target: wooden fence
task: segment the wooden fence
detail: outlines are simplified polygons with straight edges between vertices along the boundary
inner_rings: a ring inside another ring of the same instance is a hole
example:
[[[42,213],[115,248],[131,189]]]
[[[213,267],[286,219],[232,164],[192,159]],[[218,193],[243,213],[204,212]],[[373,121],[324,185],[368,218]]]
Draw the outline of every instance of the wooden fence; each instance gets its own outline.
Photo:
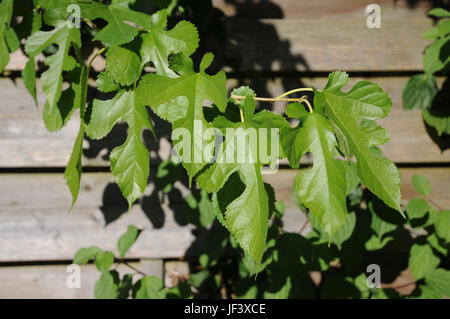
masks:
[[[0,82],[0,204],[0,297],[88,298],[93,296],[93,284],[99,275],[92,265],[82,266],[82,289],[66,288],[66,266],[79,248],[94,245],[113,251],[118,238],[131,223],[145,230],[127,256],[139,267],[150,273],[164,276],[167,283],[174,274],[186,272],[186,265],[175,260],[195,252],[192,248],[197,239],[185,219],[183,203],[154,192],[154,185],[150,183],[145,195],[129,214],[108,170],[108,152],[125,138],[125,126],[120,126],[104,141],[85,140],[83,161],[85,168],[78,202],[71,213],[66,214],[72,198],[63,180],[63,170],[68,160],[78,128],[78,118],[75,114],[65,128],[57,133],[48,133],[20,77],[1,77]],[[375,81],[388,92],[393,102],[392,113],[380,122],[389,132],[392,140],[382,148],[385,154],[399,165],[403,180],[402,193],[404,201],[419,195],[411,187],[411,178],[416,172],[430,179],[432,187],[431,197],[442,207],[450,207],[450,151],[442,152],[429,136],[419,111],[403,111],[401,100],[402,90],[411,73],[422,69],[422,52],[427,43],[419,35],[433,24],[426,14],[432,1],[380,0],[336,0],[306,1],[296,0],[262,1],[215,0],[213,5],[224,12],[222,24],[229,40],[217,54],[220,65],[230,75],[227,85],[231,88],[244,83],[252,85],[260,96],[276,96],[287,90],[301,86],[324,87],[328,71],[344,70],[352,73],[351,84],[363,78]],[[283,167],[276,175],[265,175],[265,180],[273,185],[278,199],[286,203],[287,231],[298,231],[306,218],[291,200],[290,192],[295,171]],[[381,29],[369,29],[366,25],[365,7],[374,1],[382,7]],[[158,163],[170,155],[168,138],[162,138],[158,144],[150,144],[153,175]],[[7,69],[14,72],[23,69],[26,59],[20,52],[13,55]],[[186,196],[188,190],[178,184],[180,197]],[[276,103],[273,109],[281,111],[285,105]],[[45,101],[40,91],[38,96],[40,107]]]

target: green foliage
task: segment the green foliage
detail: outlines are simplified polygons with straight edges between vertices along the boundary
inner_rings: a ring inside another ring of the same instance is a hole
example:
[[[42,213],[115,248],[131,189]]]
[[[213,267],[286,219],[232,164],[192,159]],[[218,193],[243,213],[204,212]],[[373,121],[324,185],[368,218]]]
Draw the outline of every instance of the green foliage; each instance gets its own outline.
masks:
[[[337,127],[342,134],[349,149],[350,154],[354,155],[357,161],[357,172],[363,183],[375,194],[389,206],[402,213],[400,206],[400,187],[401,181],[399,172],[395,165],[388,159],[384,157],[376,146],[386,143],[389,139],[386,131],[381,127],[375,124],[374,120],[384,118],[391,109],[391,101],[386,93],[377,85],[368,81],[359,81],[348,93],[340,91],[348,82],[348,74],[341,72],[334,72],[329,77],[328,83],[323,91],[316,91],[315,104],[318,111],[328,117],[330,121],[334,123],[333,127]]]
[[[26,87],[36,102],[36,74],[34,58],[43,53],[47,68],[40,78],[46,99],[42,118],[49,131],[57,131],[66,125],[75,110],[79,108],[80,126],[64,176],[72,196],[72,207],[77,200],[82,176],[82,146],[85,135],[93,139],[101,139],[107,136],[120,121],[128,126],[126,142],[115,147],[110,154],[111,170],[129,207],[142,196],[150,179],[149,153],[141,132],[147,129],[157,138],[147,106],[158,116],[172,125],[172,143],[182,165],[170,160],[159,166],[155,178],[156,189],[169,194],[186,169],[191,193],[185,197],[188,220],[208,234],[198,260],[201,271],[175,287],[165,287],[162,279],[137,271],[138,278],[128,273],[121,277],[114,267],[115,262],[128,266],[125,256],[141,231],[131,224],[118,241],[118,257],[97,247],[82,248],[75,254],[74,263],[83,264],[93,260],[101,275],[95,286],[94,296],[99,298],[186,298],[219,295],[218,291],[230,289],[236,298],[292,298],[333,297],[372,298],[400,297],[392,289],[374,290],[365,286],[366,274],[362,271],[360,258],[365,251],[378,252],[389,245],[406,222],[395,211],[402,213],[399,170],[377,147],[389,141],[388,133],[374,122],[387,116],[392,104],[387,94],[375,83],[361,80],[347,92],[341,91],[348,82],[348,74],[338,71],[331,73],[324,90],[314,89],[314,108],[304,109],[301,99],[287,107],[286,116],[300,121],[296,127],[291,127],[283,115],[264,110],[256,112],[255,93],[248,86],[233,90],[229,100],[226,85],[226,75],[222,71],[212,75],[207,72],[214,59],[212,52],[204,54],[197,68],[192,57],[198,46],[199,37],[195,26],[187,21],[167,22],[172,12],[182,12],[176,1],[156,4],[161,10],[150,15],[133,9],[134,1],[113,1],[109,4],[88,0],[70,1],[36,0],[31,16],[30,33],[26,35],[25,50],[30,59],[22,73]],[[449,231],[449,211],[435,211],[425,199],[414,199],[407,205],[408,225],[426,231],[427,237],[411,244],[410,267],[419,284],[419,297],[447,294],[448,290],[440,283],[448,281],[448,272],[441,267],[441,258],[448,255]],[[445,55],[449,36],[448,14],[440,9],[429,13],[445,19],[424,36],[435,41],[425,50],[424,61],[425,74],[413,77],[402,95],[409,108],[422,109],[427,123],[436,127],[439,133],[448,132],[448,123],[431,106],[438,95],[434,73],[447,71],[449,57]],[[309,152],[313,153],[314,161],[311,168],[301,168],[296,178],[293,193],[300,207],[307,210],[312,229],[307,237],[283,231],[284,204],[276,201],[274,189],[263,181],[262,169],[265,164],[273,167],[277,159],[286,157],[291,167],[298,168],[302,157]],[[0,71],[8,64],[9,53],[19,48],[21,40],[10,25],[14,1],[3,0],[0,5]],[[73,3],[81,6],[81,29],[73,28],[67,24],[67,5]],[[222,146],[237,145],[231,151],[232,162],[217,161],[226,154],[212,147],[218,140]],[[419,192],[428,197],[430,191],[429,182],[415,175],[413,183]],[[105,70],[97,74],[89,69],[93,61],[100,54],[105,54]],[[101,99],[88,94],[88,78],[94,74]],[[91,60],[85,61],[85,51],[94,41],[101,48]],[[268,137],[250,141],[252,129],[267,129]],[[315,284],[308,274],[315,271],[323,274],[321,282]],[[275,156],[267,158],[259,157],[264,146]],[[192,142],[180,138],[180,132],[189,132]],[[281,144],[272,144],[271,138],[279,133]],[[238,150],[244,150],[245,159],[240,162]],[[212,102],[212,107],[204,107],[205,101]],[[235,134],[226,133],[231,127]]]
[[[438,135],[450,134],[450,114],[448,110],[445,97],[440,99],[437,97],[446,91],[445,86],[439,89],[436,82],[435,74],[439,73],[443,75],[447,75],[450,67],[450,13],[442,8],[436,8],[429,11],[429,15],[440,19],[437,25],[426,31],[421,37],[433,41],[430,45],[425,48],[423,58],[423,67],[425,73],[412,76],[407,83],[403,91],[402,99],[404,109],[417,109],[422,110],[423,117],[426,123],[437,131]]]
[[[7,36],[9,31],[14,29],[10,29],[10,24],[13,11],[13,0],[3,0],[0,4],[0,73],[5,68],[9,61],[9,53],[13,51],[8,45],[8,41]]]
[[[123,258],[130,247],[134,244],[138,237],[141,231],[141,230],[136,227],[133,225],[129,225],[127,231],[119,238],[117,247],[121,258]]]

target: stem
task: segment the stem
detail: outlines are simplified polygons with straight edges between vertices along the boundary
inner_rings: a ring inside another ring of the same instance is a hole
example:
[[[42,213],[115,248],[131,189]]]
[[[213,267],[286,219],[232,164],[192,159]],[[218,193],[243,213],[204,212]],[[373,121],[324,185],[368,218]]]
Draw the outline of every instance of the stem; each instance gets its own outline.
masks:
[[[283,98],[283,97],[297,92],[308,91],[313,91],[313,89],[311,88],[296,88],[298,89],[294,89],[289,91],[285,93],[284,93],[276,98],[277,100]]]
[[[299,232],[300,236],[301,234],[309,223],[309,219],[307,219],[301,228]]]
[[[410,282],[405,284],[397,285],[399,286],[387,287],[393,289],[397,289],[409,286],[415,284],[416,284],[415,280],[414,282]]]
[[[91,66],[91,65],[96,58],[102,53],[106,50],[105,46],[104,48],[100,49],[91,59],[88,64],[88,70]]]
[[[241,122],[244,123],[244,116],[242,108],[239,109],[240,111]]]
[[[441,211],[442,210],[443,210],[436,202],[431,199],[432,198],[427,197],[427,200],[436,208]]]
[[[118,263],[121,263],[133,270],[137,273],[143,276],[147,276],[147,274],[146,274],[140,270],[131,265],[127,262],[124,260],[118,260]]]
[[[293,102],[297,102],[300,100],[297,98],[284,98],[286,99],[280,98],[270,98],[258,97],[254,97],[254,100],[259,101],[266,101],[271,102],[280,101]],[[238,101],[247,98],[244,96],[232,95],[231,97],[234,99]]]

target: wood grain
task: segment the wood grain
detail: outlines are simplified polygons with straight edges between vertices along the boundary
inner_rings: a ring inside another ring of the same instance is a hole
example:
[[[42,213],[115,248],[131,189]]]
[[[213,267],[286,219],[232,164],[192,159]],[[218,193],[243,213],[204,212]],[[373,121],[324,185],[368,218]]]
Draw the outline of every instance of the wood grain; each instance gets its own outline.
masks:
[[[94,298],[94,289],[95,283],[101,275],[94,265],[80,265],[80,270],[81,288],[68,288],[66,283],[67,277],[72,273],[66,272],[67,265],[47,265],[25,266],[14,266],[0,267],[0,280],[2,284],[0,288],[0,299],[7,299],[90,299]],[[129,268],[123,265],[119,265],[116,269],[121,276],[132,272]],[[142,265],[138,262],[130,263],[130,265],[139,269]]]
[[[312,18],[266,19],[226,18],[222,25],[226,41],[220,40],[212,34],[205,37],[204,51],[213,51],[216,56],[215,66],[227,71],[242,72],[271,71],[299,71],[326,72],[338,69],[349,71],[410,71],[423,69],[422,62],[422,53],[428,42],[419,36],[432,25],[432,20],[425,17],[407,16],[383,17],[381,29],[369,29],[366,25],[366,17],[362,15],[358,17]],[[27,60],[20,53],[16,53],[11,57],[9,70],[22,70]]]
[[[32,101],[19,78],[14,83],[11,79],[0,78],[0,91],[2,110],[0,117],[0,167],[65,167],[69,158],[78,130],[79,120],[76,112],[69,122],[61,131],[52,133],[46,131],[39,111],[35,109]],[[450,162],[450,149],[442,152],[436,144],[432,141],[427,132],[420,111],[406,111],[402,109],[401,94],[408,77],[374,77],[369,79],[376,82],[387,91],[393,102],[393,108],[388,117],[380,121],[390,134],[391,141],[382,147],[386,156],[398,163],[441,163]],[[251,85],[256,91],[259,96],[278,96],[283,92],[298,87],[313,86],[321,88],[325,85],[327,78],[306,78],[288,77],[282,78],[260,77],[256,78],[230,79],[227,84],[229,89],[242,85]],[[126,137],[126,125],[121,124],[106,139],[98,141],[85,140],[83,166],[108,166],[108,155],[112,148],[123,143]],[[170,142],[168,126],[161,120],[156,123],[156,127],[160,130],[160,140],[155,143],[149,132],[144,134],[145,140],[151,151],[151,162],[154,166],[162,159],[167,159],[170,155]],[[282,113],[286,104],[276,103],[260,105],[263,107],[273,107],[274,111]],[[39,104],[41,109],[45,100],[43,94],[39,93]],[[354,83],[363,78],[351,78],[350,85]]]
[[[187,223],[185,216],[186,210],[182,198],[188,194],[187,188],[180,183],[176,184],[177,191],[169,196],[162,197],[158,192],[153,192],[154,187],[151,183],[140,202],[134,205],[131,212],[127,213],[127,206],[113,182],[112,176],[107,173],[87,173],[83,175],[82,184],[78,201],[71,212],[67,213],[71,200],[69,192],[64,183],[62,174],[34,173],[36,174],[0,174],[0,241],[2,245],[0,252],[0,262],[13,261],[33,261],[70,260],[79,248],[95,245],[107,250],[116,251],[116,241],[131,223],[145,230],[126,256],[130,258],[176,258],[187,255],[194,255],[205,239],[192,233],[193,226]],[[416,173],[421,174],[430,179],[432,187],[431,198],[442,208],[450,207],[450,198],[448,190],[448,183],[450,179],[450,168],[406,168],[401,170],[403,177],[402,193],[404,201],[419,195],[411,187],[411,176]],[[286,206],[285,221],[285,231],[298,232],[306,220],[291,198],[291,189],[296,170],[279,170],[275,175],[264,175],[264,179],[275,188],[277,200],[283,200]]]
[[[366,17],[366,8],[369,4],[376,3],[371,0],[323,0],[319,1],[301,0],[275,0],[269,1],[261,0],[257,1],[235,0],[213,0],[213,6],[221,11],[227,16],[236,16],[248,18],[328,18],[326,19],[349,17]],[[424,0],[420,0],[412,2],[405,0],[379,0],[375,2],[381,7],[382,17],[408,17],[413,16],[424,17],[426,13],[431,7],[430,1]]]

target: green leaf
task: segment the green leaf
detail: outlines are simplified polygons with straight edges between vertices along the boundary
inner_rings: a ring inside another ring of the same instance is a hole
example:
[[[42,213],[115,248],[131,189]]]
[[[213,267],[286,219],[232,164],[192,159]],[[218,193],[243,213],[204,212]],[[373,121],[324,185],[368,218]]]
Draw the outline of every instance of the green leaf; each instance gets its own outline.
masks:
[[[438,91],[436,83],[436,79],[433,75],[419,74],[411,77],[403,90],[402,99],[404,109],[418,109],[423,110],[431,107],[433,101]]]
[[[7,32],[8,32],[11,20],[13,9],[13,0],[3,0],[0,4],[0,71],[1,73],[9,62],[9,55],[10,51],[9,51],[6,39]]]
[[[166,293],[165,293],[163,281],[159,277],[153,276],[145,276],[138,281],[137,281],[133,288],[133,299],[163,299]]]
[[[365,244],[365,249],[369,251],[379,250],[383,248],[388,243],[394,239],[392,236],[387,236],[382,238],[382,239],[376,235],[372,235],[364,244]]]
[[[94,297],[97,299],[114,299],[118,298],[119,294],[119,287],[117,281],[118,274],[112,271],[110,272],[102,273],[102,274],[95,284],[94,291]]]
[[[427,237],[427,243],[433,248],[445,256],[447,255],[448,250],[445,246],[445,241],[441,240],[434,232]]]
[[[82,146],[84,138],[84,124],[82,121],[80,124],[79,132],[75,141],[71,155],[68,163],[65,169],[64,174],[64,179],[70,190],[72,196],[72,200],[71,209],[72,209],[77,199],[79,191],[82,171],[82,164],[81,160],[82,156]]]
[[[438,31],[440,36],[443,37],[450,33],[450,20],[440,20],[437,26]]]
[[[5,32],[5,40],[6,42],[10,53],[17,51],[20,47],[20,41],[16,33],[13,28],[7,28]]]
[[[450,271],[441,268],[433,269],[430,273],[429,272],[425,278],[425,280],[429,287],[435,291],[446,296],[450,296]]]
[[[121,258],[123,258],[130,247],[134,244],[138,237],[141,231],[140,229],[133,225],[129,225],[127,231],[119,238],[117,246]]]
[[[72,43],[79,47],[81,46],[80,33],[79,29],[75,28],[69,28],[64,21],[59,21],[55,28],[50,31],[38,31],[34,33],[26,40],[25,49],[26,53],[32,58],[40,53],[47,47],[53,44],[58,45],[58,50],[52,55],[46,58],[45,64],[49,66],[48,70],[41,74],[41,79],[42,87],[46,97],[46,103],[43,112],[44,123],[49,131],[55,131],[61,129],[67,122],[74,109],[79,106],[73,102],[73,86],[62,93],[63,72],[73,70],[76,64],[75,59],[68,54]],[[78,86],[77,90],[82,89]]]
[[[148,150],[143,143],[141,136],[142,129],[147,128],[153,131],[153,127],[150,121],[146,108],[141,104],[137,103],[135,97],[134,90],[121,90],[110,100],[103,101],[95,99],[92,105],[92,111],[86,125],[86,132],[89,137],[96,139],[106,136],[119,120],[125,120],[129,127],[127,139],[124,144],[112,150],[110,158],[112,172],[120,188],[122,193],[127,200],[130,208],[137,198],[139,198],[146,188],[149,174],[149,154]]]
[[[434,109],[427,109],[422,111],[423,117],[426,123],[436,129],[439,136],[443,134],[450,134],[450,113],[447,105]]]
[[[105,72],[100,73],[97,78],[97,87],[99,91],[106,93],[114,91],[116,91],[120,88],[119,85],[114,82],[114,80],[108,72],[104,71]]]
[[[88,263],[89,260],[96,257],[102,251],[99,247],[93,246],[86,248],[82,248],[77,251],[74,257],[73,263],[76,264],[84,264]]]
[[[111,153],[110,159],[111,161],[111,170],[120,188],[122,193],[127,200],[130,207],[144,192],[147,185],[149,173],[149,161],[150,159],[148,150],[144,145],[139,135],[135,134],[130,134],[123,145],[115,148]]]
[[[36,82],[36,73],[35,66],[34,57],[30,57],[25,66],[21,73],[24,84],[26,88],[32,97],[37,107],[37,103]]]
[[[425,177],[421,175],[415,174],[413,175],[412,182],[413,186],[416,191],[425,196],[427,196],[430,194],[431,190],[431,186],[429,180]]]
[[[437,292],[428,286],[423,285],[419,287],[420,291],[420,295],[416,298],[419,299],[438,299],[442,298],[442,297],[441,293]]]
[[[141,35],[143,40],[140,52],[143,60],[143,65],[151,61],[154,65],[158,74],[173,77],[177,76],[169,67],[168,59],[170,54],[179,53],[181,52],[187,56],[193,54],[198,46],[199,39],[197,30],[194,25],[186,21],[181,21],[172,29],[167,31],[167,14],[166,10],[161,10],[152,15],[150,22],[150,31]],[[200,72],[204,72],[204,68],[200,68]]]
[[[440,35],[440,33],[437,27],[433,27],[427,30],[422,34],[422,38],[430,40],[433,40],[439,37]]]
[[[440,18],[446,17],[450,17],[450,12],[442,8],[432,8],[428,13],[428,15]]]
[[[386,211],[386,206],[382,205],[380,201],[373,200],[368,203],[369,210],[371,214],[371,222],[370,226],[380,240],[386,234],[398,228],[397,220],[392,219],[391,215],[392,211]]]
[[[129,86],[136,82],[140,76],[141,68],[141,63],[140,59],[138,55],[132,51],[125,48],[119,47],[112,47],[107,51],[105,63],[106,63],[106,70],[113,79],[115,83],[118,83],[124,86]]]
[[[220,147],[217,156],[217,160],[203,171],[197,178],[198,185],[207,192],[214,193],[219,192],[212,200],[218,204],[218,218],[232,234],[247,255],[259,266],[264,252],[267,233],[270,206],[269,196],[262,178],[261,171],[264,160],[258,156],[259,152],[260,140],[251,142],[251,138],[247,138],[255,128],[280,127],[288,124],[280,115],[271,115],[264,111],[254,114],[255,104],[252,91],[247,88],[242,88],[238,91],[233,91],[232,94],[245,94],[246,98],[240,105],[243,110],[243,122],[236,123],[228,121],[223,115],[215,118],[213,123],[215,127],[222,130],[225,137],[224,148]],[[229,145],[234,145],[232,158],[224,158],[229,150]],[[227,132],[226,128],[234,128],[233,135]],[[247,157],[240,159],[237,150]],[[269,142],[272,138],[268,137],[265,142]]]
[[[436,232],[437,235],[448,243],[450,242],[450,211],[446,210],[448,211],[440,211],[435,214],[434,215],[434,225]]]
[[[422,218],[429,210],[430,208],[428,204],[424,199],[418,198],[414,198],[409,201],[407,205],[406,211],[409,218],[412,219]]]
[[[177,164],[171,158],[158,165],[158,166],[154,181],[157,188],[165,193],[169,193],[173,188],[174,184],[181,178],[181,165]]]
[[[416,280],[422,279],[426,276],[438,266],[441,260],[433,254],[432,248],[428,245],[424,245],[414,244],[411,248],[410,252],[409,261],[409,267],[414,278]]]
[[[216,218],[215,210],[207,192],[203,190],[196,190],[186,197],[186,202],[188,206],[186,212],[186,216],[189,222],[197,226],[205,228],[209,226]]]
[[[435,41],[425,49],[423,57],[423,64],[425,73],[430,75],[434,73],[443,69],[450,60],[450,55],[448,51],[449,50],[448,45],[449,40],[450,42],[450,37],[446,36],[448,37],[438,39]]]
[[[382,156],[380,151],[374,147],[380,144],[380,140],[384,142],[386,138],[380,139],[380,135],[386,137],[383,129],[373,124],[369,126],[359,125],[358,122],[362,120],[373,120],[380,119],[386,116],[390,110],[392,104],[387,94],[377,85],[368,81],[359,81],[349,92],[341,92],[342,88],[348,83],[348,75],[343,72],[333,72],[329,77],[328,83],[323,91],[316,92],[315,101],[315,107],[318,112],[324,112],[335,124],[346,138],[350,153],[356,155],[358,172],[364,185],[388,205],[403,214],[400,206],[401,202],[400,188],[401,182],[400,174],[396,166],[388,159]],[[377,135],[371,135],[376,127]]]
[[[288,156],[295,163],[299,163],[301,157],[308,152],[312,152],[314,156],[314,163],[312,168],[308,169],[300,170],[296,178],[298,194],[301,201],[319,221],[321,225],[331,239],[335,233],[344,222],[347,216],[346,195],[347,188],[346,179],[346,167],[343,161],[336,159],[338,155],[336,150],[337,142],[333,132],[329,123],[324,117],[316,113],[312,113],[307,116],[302,128],[298,129],[293,141],[291,135],[287,135],[287,139],[283,137],[283,129],[281,138],[283,146],[291,145],[284,148],[286,154],[295,154]]]
[[[107,252],[102,252],[98,254],[97,255],[95,259],[95,265],[98,270],[103,273],[107,273],[114,262],[114,254],[111,252],[105,251]]]
[[[206,135],[205,131],[213,126],[205,120],[203,113],[203,106],[204,100],[209,100],[216,104],[221,111],[225,110],[227,103],[227,94],[225,84],[225,75],[222,71],[212,77],[203,72],[195,73],[192,60],[182,55],[177,55],[174,59],[174,66],[181,75],[177,78],[170,78],[154,74],[147,74],[140,82],[137,91],[137,100],[144,105],[149,105],[157,115],[166,120],[171,120],[173,131],[172,136],[175,150],[183,158],[183,165],[188,173],[190,182],[195,175],[210,161],[204,158],[210,155],[204,153],[204,142],[202,137]],[[190,135],[190,140],[186,142],[184,136],[175,141],[178,132],[185,133],[187,129]],[[184,97],[188,100],[188,104],[171,103],[175,98]],[[207,144],[214,143],[214,135],[206,142]],[[175,121],[171,114],[181,114]]]
[[[145,30],[151,30],[151,17],[147,14],[129,9],[127,1],[115,1],[112,3],[107,5],[97,2],[86,0],[77,4],[81,7],[82,17],[91,20],[99,18],[107,21],[107,25],[97,32],[93,40],[101,41],[104,45],[109,47],[116,46],[129,42],[138,35],[140,30],[139,26]],[[136,27],[129,24],[129,21],[137,25]]]

